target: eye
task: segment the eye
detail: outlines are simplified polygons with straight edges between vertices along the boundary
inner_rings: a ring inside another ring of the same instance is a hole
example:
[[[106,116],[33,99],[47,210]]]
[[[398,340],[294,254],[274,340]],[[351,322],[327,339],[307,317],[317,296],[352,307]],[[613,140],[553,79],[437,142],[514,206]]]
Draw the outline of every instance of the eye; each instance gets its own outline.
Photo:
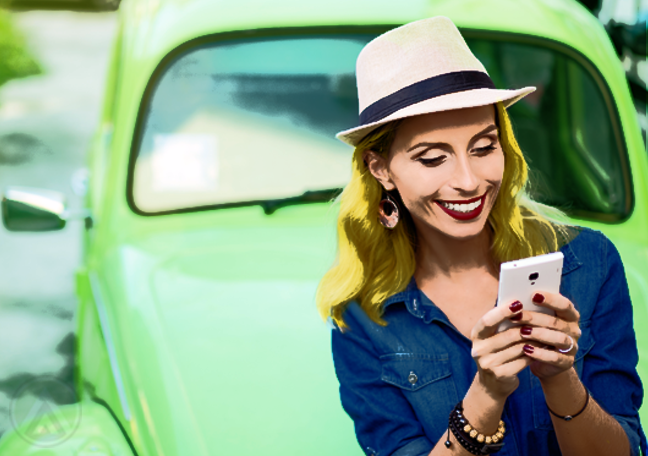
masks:
[[[492,151],[496,149],[494,143],[490,144],[490,145],[474,149],[476,155],[483,156],[488,154]]]
[[[424,165],[429,167],[433,167],[438,166],[444,162],[445,161],[445,157],[446,156],[442,155],[434,158],[418,158],[417,161],[418,161]]]

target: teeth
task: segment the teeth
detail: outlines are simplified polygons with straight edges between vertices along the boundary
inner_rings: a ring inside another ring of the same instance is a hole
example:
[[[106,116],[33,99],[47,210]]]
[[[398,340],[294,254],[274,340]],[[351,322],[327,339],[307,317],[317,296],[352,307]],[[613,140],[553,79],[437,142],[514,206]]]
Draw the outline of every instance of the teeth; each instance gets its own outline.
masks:
[[[441,202],[445,207],[450,209],[450,210],[467,213],[472,211],[481,205],[481,199],[469,204],[454,204],[443,202]]]

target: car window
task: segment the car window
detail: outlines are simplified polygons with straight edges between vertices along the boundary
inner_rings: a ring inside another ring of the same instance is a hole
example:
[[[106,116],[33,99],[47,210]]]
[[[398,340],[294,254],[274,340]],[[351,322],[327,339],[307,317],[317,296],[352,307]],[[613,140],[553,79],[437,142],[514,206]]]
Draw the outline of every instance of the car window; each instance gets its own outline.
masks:
[[[604,221],[615,221],[627,216],[631,208],[631,189],[624,141],[607,87],[594,68],[582,57],[572,51],[557,49],[554,42],[542,47],[541,40],[532,44],[511,42],[511,36],[497,39],[467,39],[468,44],[476,55],[484,64],[498,87],[537,86],[536,91],[511,107],[510,112],[516,135],[530,167],[530,193],[538,200],[561,208],[573,216]]]
[[[132,192],[134,204],[143,212],[156,212],[209,205],[217,205],[292,197],[308,191],[342,188],[351,176],[349,148],[334,138],[335,132],[357,124],[358,108],[354,73],[356,56],[373,35],[348,36],[305,36],[213,43],[190,49],[166,67],[148,102],[142,137],[137,150]]]
[[[342,188],[350,177],[351,150],[334,138],[336,132],[358,124],[358,108],[354,74],[356,55],[375,34],[340,35],[265,37],[200,43],[183,50],[162,64],[143,103],[132,157],[129,193],[132,207],[140,213],[151,214],[220,207],[293,197],[319,190]],[[540,41],[531,43],[516,42],[516,35],[492,38],[467,34],[469,47],[484,64],[498,87],[517,88],[532,84],[539,89],[511,107],[510,112],[519,141],[531,168],[531,194],[540,201],[560,207],[575,216],[612,222],[628,215],[631,205],[631,191],[625,157],[625,146],[606,87],[586,61]]]

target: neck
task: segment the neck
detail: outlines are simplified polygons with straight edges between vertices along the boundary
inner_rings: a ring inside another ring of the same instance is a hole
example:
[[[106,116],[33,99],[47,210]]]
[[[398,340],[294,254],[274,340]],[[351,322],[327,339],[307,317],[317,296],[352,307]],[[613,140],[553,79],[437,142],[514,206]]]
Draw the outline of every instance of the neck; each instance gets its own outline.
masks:
[[[475,236],[467,239],[458,239],[450,237],[436,230],[431,229],[425,230],[417,230],[417,238],[418,242],[416,254],[416,268],[415,277],[418,284],[435,277],[453,277],[469,271],[484,270],[497,278],[498,274],[490,250],[492,233],[489,226],[485,225],[483,230]]]

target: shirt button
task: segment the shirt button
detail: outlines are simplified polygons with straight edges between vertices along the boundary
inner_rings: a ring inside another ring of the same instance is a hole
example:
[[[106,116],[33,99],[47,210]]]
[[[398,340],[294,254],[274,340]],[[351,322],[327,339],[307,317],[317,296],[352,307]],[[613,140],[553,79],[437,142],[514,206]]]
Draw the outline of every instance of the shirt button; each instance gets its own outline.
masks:
[[[415,298],[413,301],[413,310],[416,311],[417,311],[417,306],[418,308],[417,301]]]
[[[417,375],[412,371],[411,371],[408,377],[408,381],[413,385],[417,383],[418,379]]]

